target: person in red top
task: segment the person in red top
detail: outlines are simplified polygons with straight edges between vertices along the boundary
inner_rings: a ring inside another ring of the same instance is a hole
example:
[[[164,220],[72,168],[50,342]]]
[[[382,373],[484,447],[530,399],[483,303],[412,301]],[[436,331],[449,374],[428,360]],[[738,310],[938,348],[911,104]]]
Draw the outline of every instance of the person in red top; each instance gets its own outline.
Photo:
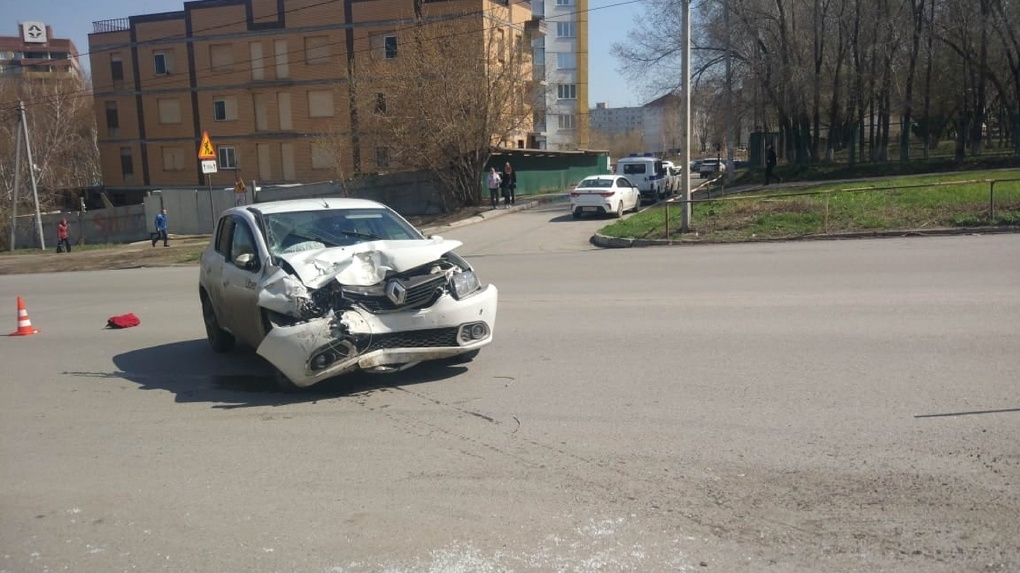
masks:
[[[57,236],[58,240],[57,249],[57,253],[64,252],[70,253],[71,249],[69,238],[69,226],[66,218],[62,218],[57,227]]]

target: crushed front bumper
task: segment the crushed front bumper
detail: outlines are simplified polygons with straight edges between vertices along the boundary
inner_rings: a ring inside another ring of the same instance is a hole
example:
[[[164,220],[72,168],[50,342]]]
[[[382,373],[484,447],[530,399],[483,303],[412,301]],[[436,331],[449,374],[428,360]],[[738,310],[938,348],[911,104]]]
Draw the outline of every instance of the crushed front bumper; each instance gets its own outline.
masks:
[[[461,301],[446,293],[435,304],[425,309],[375,314],[359,309],[347,310],[339,314],[311,320],[290,326],[275,326],[258,347],[257,353],[271,363],[298,387],[307,387],[323,380],[356,370],[398,370],[419,362],[451,357],[481,348],[493,340],[499,290],[491,283]]]

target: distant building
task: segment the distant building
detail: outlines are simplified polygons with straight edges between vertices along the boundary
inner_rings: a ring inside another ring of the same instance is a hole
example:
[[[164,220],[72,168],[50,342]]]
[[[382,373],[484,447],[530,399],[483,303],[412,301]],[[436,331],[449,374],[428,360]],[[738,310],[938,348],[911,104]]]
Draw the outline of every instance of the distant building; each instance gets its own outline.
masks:
[[[465,52],[483,54],[486,34],[474,32],[498,31],[502,46],[523,46],[532,41],[525,28],[532,18],[529,1],[450,0],[444,2],[388,0],[369,2],[307,2],[276,0],[197,0],[183,2],[183,10],[93,22],[89,48],[103,180],[108,187],[136,190],[205,184],[197,156],[203,132],[209,132],[218,171],[212,178],[215,185],[232,184],[236,175],[265,185],[334,180],[338,164],[346,174],[378,172],[396,168],[387,141],[362,130],[347,70],[361,63],[395,61],[414,49],[413,24],[420,17],[427,22],[455,19],[473,32],[463,34]],[[338,152],[316,140],[330,125],[346,139]],[[525,134],[508,139],[507,145],[524,147]],[[386,95],[379,93],[377,113],[385,113]]]
[[[608,134],[623,134],[635,131],[642,132],[644,127],[643,122],[644,111],[642,107],[629,107],[611,108],[604,102],[598,102],[595,107],[589,111],[590,130]]]
[[[533,18],[546,21],[545,34],[533,44],[535,65],[544,71],[543,89],[538,98],[535,124],[537,147],[552,150],[569,150],[586,149],[589,145],[588,95],[589,91],[588,32],[589,0],[532,0]]]
[[[622,134],[636,131],[640,133],[642,138],[642,148],[633,152],[651,153],[661,156],[674,155],[680,152],[682,145],[682,124],[680,116],[680,98],[674,94],[668,94],[639,107],[610,108],[604,103],[598,103],[589,113],[591,130],[609,134]]]
[[[79,53],[73,42],[69,39],[55,38],[51,27],[42,22],[20,22],[18,36],[0,36],[0,79],[81,79],[82,75],[79,63]]]

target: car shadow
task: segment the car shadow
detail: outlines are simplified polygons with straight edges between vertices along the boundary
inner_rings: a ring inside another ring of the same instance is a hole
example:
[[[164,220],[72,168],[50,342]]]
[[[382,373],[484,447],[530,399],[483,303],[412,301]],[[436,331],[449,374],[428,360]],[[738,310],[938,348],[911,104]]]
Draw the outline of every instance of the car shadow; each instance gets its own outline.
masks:
[[[124,379],[137,384],[141,390],[163,390],[173,393],[178,403],[210,403],[215,408],[229,409],[313,402],[324,399],[361,395],[382,389],[444,380],[464,373],[468,368],[435,362],[423,363],[402,372],[390,374],[372,374],[357,372],[326,380],[298,392],[282,392],[276,388],[271,365],[251,350],[241,349],[222,354],[214,353],[204,338],[135,350],[114,356],[113,361],[117,371],[109,373],[65,373],[71,375]]]

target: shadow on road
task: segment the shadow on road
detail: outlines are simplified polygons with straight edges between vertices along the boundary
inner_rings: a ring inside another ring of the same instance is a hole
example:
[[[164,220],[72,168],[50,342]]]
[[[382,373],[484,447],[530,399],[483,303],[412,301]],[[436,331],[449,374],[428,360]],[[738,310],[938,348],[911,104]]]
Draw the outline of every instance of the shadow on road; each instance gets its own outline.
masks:
[[[439,363],[425,363],[398,373],[382,375],[358,372],[324,381],[300,392],[286,393],[277,390],[274,383],[271,366],[251,350],[239,349],[222,355],[213,353],[204,338],[131,351],[112,357],[118,371],[104,374],[100,377],[124,379],[136,383],[143,390],[159,389],[172,392],[180,403],[210,402],[218,409],[269,406],[318,401],[316,400],[360,395],[380,389],[437,381],[454,377],[465,372],[467,368]],[[93,373],[65,373],[80,376],[101,376]]]

